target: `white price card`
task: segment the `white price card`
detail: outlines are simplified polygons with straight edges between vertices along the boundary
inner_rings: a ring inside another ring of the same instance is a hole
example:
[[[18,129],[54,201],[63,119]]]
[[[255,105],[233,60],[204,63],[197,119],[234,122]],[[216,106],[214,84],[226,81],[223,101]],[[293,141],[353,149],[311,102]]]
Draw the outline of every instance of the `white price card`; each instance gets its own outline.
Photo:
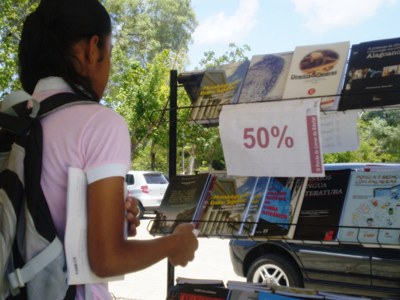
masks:
[[[323,154],[347,151],[352,151],[358,149],[359,145],[359,138],[357,128],[357,121],[359,112],[355,110],[350,110],[345,112],[338,111],[322,113],[320,116],[320,131],[322,150],[323,148]]]
[[[321,177],[325,176],[322,153],[320,144],[319,127],[320,98],[271,102],[249,103],[245,104],[229,105],[223,107],[220,116],[219,127],[228,175],[255,176],[296,177]]]

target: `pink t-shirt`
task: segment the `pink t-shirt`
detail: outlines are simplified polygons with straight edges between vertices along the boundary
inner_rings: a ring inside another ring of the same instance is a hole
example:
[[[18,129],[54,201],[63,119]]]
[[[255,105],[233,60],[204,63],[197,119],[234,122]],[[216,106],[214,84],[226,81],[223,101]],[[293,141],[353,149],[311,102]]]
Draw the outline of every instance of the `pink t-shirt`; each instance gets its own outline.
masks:
[[[87,176],[89,184],[99,179],[116,176],[124,177],[130,166],[130,142],[128,128],[123,118],[111,109],[97,104],[80,105],[71,106],[55,112],[42,119],[43,137],[43,164],[41,180],[41,185],[49,207],[56,229],[61,240],[64,239],[66,220],[66,201],[68,168],[71,166],[83,169]],[[40,101],[54,94],[72,91],[62,78],[50,77],[39,81],[33,94],[33,98]],[[111,299],[107,284],[92,284],[91,288],[93,295],[93,299]],[[78,287],[76,299],[84,299],[84,287]]]

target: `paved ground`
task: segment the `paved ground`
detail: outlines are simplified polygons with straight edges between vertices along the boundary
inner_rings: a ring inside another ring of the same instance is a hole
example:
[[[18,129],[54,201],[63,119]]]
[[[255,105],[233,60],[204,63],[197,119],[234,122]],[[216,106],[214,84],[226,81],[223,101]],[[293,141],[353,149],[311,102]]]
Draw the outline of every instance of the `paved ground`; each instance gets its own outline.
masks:
[[[182,277],[202,279],[222,279],[226,283],[227,280],[245,281],[245,279],[237,276],[233,271],[230,261],[228,247],[228,240],[216,238],[199,238],[199,248],[196,253],[196,259],[184,268],[178,267],[173,268],[176,277]],[[114,281],[109,284],[110,291],[116,299],[153,300],[161,300],[166,298],[167,286],[167,276],[168,264],[166,259],[147,269],[140,272],[127,274],[123,281]],[[149,239],[153,238],[147,231],[148,220],[142,220],[139,229],[137,238],[142,239]]]

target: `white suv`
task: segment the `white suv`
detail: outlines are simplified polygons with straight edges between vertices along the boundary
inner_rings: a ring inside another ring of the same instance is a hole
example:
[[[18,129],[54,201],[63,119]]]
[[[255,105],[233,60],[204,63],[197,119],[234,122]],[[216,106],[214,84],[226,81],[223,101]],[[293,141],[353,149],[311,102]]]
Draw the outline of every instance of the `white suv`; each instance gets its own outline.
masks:
[[[140,217],[142,217],[145,211],[156,211],[161,203],[163,197],[168,185],[168,181],[162,172],[152,171],[129,171],[126,175],[126,181],[127,185],[128,195],[138,198],[139,200]]]

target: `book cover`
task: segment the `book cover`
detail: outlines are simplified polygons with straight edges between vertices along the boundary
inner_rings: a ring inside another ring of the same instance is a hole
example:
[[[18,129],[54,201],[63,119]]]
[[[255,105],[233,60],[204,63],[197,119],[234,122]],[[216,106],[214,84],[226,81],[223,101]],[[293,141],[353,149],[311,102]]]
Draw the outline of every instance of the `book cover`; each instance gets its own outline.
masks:
[[[348,242],[366,244],[379,247],[386,245],[400,245],[400,170],[393,171],[364,171],[352,172],[350,177],[349,186],[342,213],[339,225],[338,240],[341,242]]]
[[[256,178],[255,186],[254,187],[253,192],[247,204],[246,205],[245,210],[243,216],[242,223],[240,228],[239,235],[246,235],[250,236],[254,235],[254,233],[257,223],[256,223],[258,219],[260,214],[263,201],[266,195],[267,189],[269,183],[270,177],[261,177]]]
[[[257,177],[215,175],[215,183],[211,190],[209,200],[205,206],[200,222],[199,229],[201,235],[210,236],[218,236],[238,234],[241,226],[246,205],[251,198]]]
[[[83,170],[71,166],[68,171],[67,202],[67,211],[66,228],[64,242],[65,251],[68,274],[68,285],[97,283],[102,282],[107,282],[115,280],[123,280],[125,276],[103,277],[99,277],[93,273],[90,267],[87,251],[87,180],[86,175]]]
[[[297,224],[294,239],[305,240],[330,241],[336,239],[341,213],[349,182],[351,170],[347,169],[344,170],[325,170],[325,177],[309,177]]]
[[[317,97],[322,97],[321,102],[321,108],[328,110],[336,110],[339,99],[339,95],[342,88],[343,78],[347,61],[349,55],[350,43],[347,41],[343,42],[315,45],[297,46],[294,51],[285,88],[283,94],[283,98],[288,99],[294,98]]]
[[[167,300],[226,300],[230,291],[226,287],[210,284],[199,284],[181,283],[183,284],[178,284],[171,288],[168,295]]]
[[[259,300],[259,293],[262,292],[270,294],[272,293],[272,290],[264,284],[261,284],[249,282],[245,282],[228,280],[227,283],[227,288],[229,289],[229,293],[228,300]]]
[[[238,102],[243,103],[273,100],[281,100],[283,97],[283,92],[285,87],[293,52],[284,52],[280,53],[261,55],[256,55],[252,57],[250,63],[241,91]]]
[[[198,207],[201,207],[201,202],[208,197],[209,189],[212,182],[212,175],[208,173],[200,173],[195,175],[176,175],[171,179],[160,206],[157,211],[155,220],[153,221],[150,229],[150,233],[156,235],[163,235],[171,233],[178,224],[195,221],[198,211]]]
[[[279,238],[292,239],[294,234],[297,220],[299,216],[300,210],[304,195],[307,183],[307,177],[272,177],[269,182],[265,198],[264,198],[261,210],[254,233],[254,236],[273,238]]]
[[[192,75],[186,74],[186,79],[181,79],[192,101],[192,109],[190,115],[191,121],[201,124],[205,124],[209,125],[218,124],[218,118],[223,104],[227,104],[236,103],[250,62],[246,60],[244,61],[222,65],[205,70],[200,73],[196,71],[196,76]],[[195,85],[189,81],[188,78],[192,78],[195,82]],[[199,78],[201,77],[200,87],[196,88],[196,84],[199,84]]]
[[[296,299],[324,299],[324,296],[320,295],[317,290],[310,289],[293,287],[283,286],[276,286],[274,289],[274,293],[277,295],[283,295],[292,297]]]
[[[295,298],[290,296],[286,296],[273,293],[270,292],[260,291],[258,296],[258,300],[287,300],[298,299],[300,298]]]
[[[400,88],[400,38],[387,39],[365,42],[358,44],[352,46],[345,78],[344,86],[341,99],[339,106],[339,110],[354,109],[359,109],[373,107],[379,107],[395,105],[400,103],[398,92]]]

